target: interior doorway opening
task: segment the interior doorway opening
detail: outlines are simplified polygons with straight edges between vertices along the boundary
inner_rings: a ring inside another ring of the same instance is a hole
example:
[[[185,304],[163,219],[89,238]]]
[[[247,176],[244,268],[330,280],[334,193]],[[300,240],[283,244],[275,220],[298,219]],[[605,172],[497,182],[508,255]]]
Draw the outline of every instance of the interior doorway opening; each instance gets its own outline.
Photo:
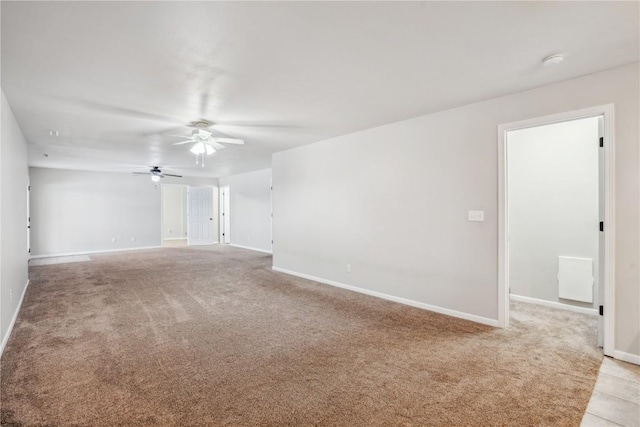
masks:
[[[499,324],[506,328],[509,324],[509,300],[526,302],[574,311],[599,317],[597,343],[607,355],[613,355],[614,312],[613,295],[613,201],[611,196],[613,187],[613,159],[612,106],[605,106],[499,126],[500,143],[499,264]]]
[[[162,213],[162,245],[171,247],[180,246],[186,246],[188,242],[188,186],[177,184],[161,184]]]

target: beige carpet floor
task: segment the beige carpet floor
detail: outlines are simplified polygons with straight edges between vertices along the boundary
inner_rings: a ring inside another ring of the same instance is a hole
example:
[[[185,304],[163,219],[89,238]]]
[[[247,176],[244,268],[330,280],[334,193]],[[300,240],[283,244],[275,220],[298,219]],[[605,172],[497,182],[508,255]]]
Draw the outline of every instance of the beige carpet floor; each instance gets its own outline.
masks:
[[[91,262],[30,267],[31,283],[15,328],[1,360],[1,423],[14,426],[126,426],[149,425],[176,426],[311,426],[412,426],[579,425],[595,382],[602,355],[595,345],[595,317],[523,304],[513,305],[512,327],[504,331],[273,272],[269,255],[227,247],[216,247],[211,250],[175,248],[92,256]]]

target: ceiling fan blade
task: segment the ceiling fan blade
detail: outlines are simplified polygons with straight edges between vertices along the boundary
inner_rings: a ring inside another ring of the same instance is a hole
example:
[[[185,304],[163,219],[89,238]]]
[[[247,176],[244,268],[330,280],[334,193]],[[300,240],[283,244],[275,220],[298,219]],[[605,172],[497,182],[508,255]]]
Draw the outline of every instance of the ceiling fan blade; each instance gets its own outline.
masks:
[[[226,148],[225,146],[214,141],[210,141],[209,144],[212,147],[216,150],[220,150]]]
[[[240,139],[230,138],[216,138],[218,137],[212,139],[216,142],[231,144],[244,144],[244,141]]]
[[[196,141],[192,139],[188,139],[190,140],[181,141],[176,143],[171,144],[174,145],[181,145],[189,143],[192,143]]]
[[[268,128],[291,129],[309,129],[309,126],[288,124],[286,123],[259,122],[232,121],[222,121],[221,122],[217,122],[211,127],[238,127],[261,128]]]
[[[141,175],[149,175],[149,172],[132,172],[132,174]]]
[[[114,105],[106,104],[76,97],[64,98],[59,97],[60,100],[99,112],[133,118],[142,119],[159,122],[182,124],[186,122],[178,118],[152,112],[138,110],[131,108]]]
[[[165,174],[167,173],[163,174],[164,176],[173,177],[182,178],[182,176],[181,175],[169,174]]]

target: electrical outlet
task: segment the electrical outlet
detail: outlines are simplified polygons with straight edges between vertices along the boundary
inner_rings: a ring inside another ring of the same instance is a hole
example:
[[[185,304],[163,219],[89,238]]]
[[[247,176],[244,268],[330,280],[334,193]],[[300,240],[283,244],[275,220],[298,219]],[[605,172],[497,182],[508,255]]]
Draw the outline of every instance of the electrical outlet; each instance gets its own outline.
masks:
[[[168,231],[169,235],[170,234],[172,233],[172,229],[169,228]]]
[[[347,264],[346,267],[346,271],[347,273],[351,273],[351,264]]]
[[[136,237],[134,235],[132,238],[131,236],[131,241],[134,242],[136,241]]]
[[[112,238],[112,243],[116,243],[117,242],[117,238],[115,237]]]
[[[13,300],[13,292],[11,288],[9,289],[10,301],[11,303]]]

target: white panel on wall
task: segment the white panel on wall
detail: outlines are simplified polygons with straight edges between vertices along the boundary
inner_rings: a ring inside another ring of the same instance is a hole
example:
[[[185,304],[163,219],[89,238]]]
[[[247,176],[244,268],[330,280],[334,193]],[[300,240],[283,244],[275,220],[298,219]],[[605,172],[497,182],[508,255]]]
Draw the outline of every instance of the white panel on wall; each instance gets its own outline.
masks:
[[[591,303],[593,300],[593,286],[594,282],[593,271],[593,259],[558,256],[558,286],[559,298]]]

